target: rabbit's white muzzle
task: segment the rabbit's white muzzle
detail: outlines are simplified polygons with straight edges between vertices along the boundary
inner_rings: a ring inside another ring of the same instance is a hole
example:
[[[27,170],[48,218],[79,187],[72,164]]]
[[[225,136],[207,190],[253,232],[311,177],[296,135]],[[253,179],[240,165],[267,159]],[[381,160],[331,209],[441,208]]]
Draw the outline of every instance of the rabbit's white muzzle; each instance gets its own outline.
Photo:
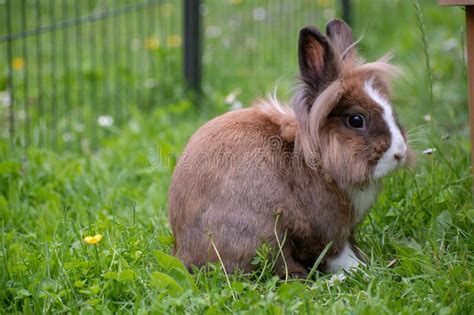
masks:
[[[391,106],[388,102],[373,86],[373,80],[367,80],[364,86],[364,90],[371,99],[383,109],[383,118],[390,132],[391,138],[390,146],[378,161],[373,174],[374,178],[381,178],[396,168],[405,164],[407,156],[407,145],[399,127],[398,126],[393,115],[393,111]]]

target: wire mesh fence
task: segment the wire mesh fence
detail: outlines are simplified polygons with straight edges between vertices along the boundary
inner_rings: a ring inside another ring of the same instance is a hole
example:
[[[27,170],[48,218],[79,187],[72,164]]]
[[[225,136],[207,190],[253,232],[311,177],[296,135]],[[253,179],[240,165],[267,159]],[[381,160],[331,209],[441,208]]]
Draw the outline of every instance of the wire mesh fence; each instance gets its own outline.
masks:
[[[114,132],[135,110],[146,110],[184,96],[183,63],[183,2],[173,0],[4,0],[0,4],[0,54],[1,58],[0,97],[0,137],[7,138],[21,146],[35,145],[60,150],[78,148],[84,151],[92,150],[102,137]],[[199,12],[202,19],[203,73],[202,85],[205,91],[219,91],[223,94],[234,93],[245,105],[253,96],[264,93],[274,82],[292,82],[296,72],[296,46],[298,30],[303,24],[311,24],[335,16],[336,1],[292,0],[206,0],[201,3]],[[243,91],[238,87],[242,80],[255,82],[250,89]]]
[[[113,128],[99,128],[116,126],[129,115],[134,108],[149,108],[158,97],[173,93],[172,89],[181,78],[175,74],[180,65],[181,27],[180,10],[169,1],[149,0],[145,1],[115,0],[98,1],[94,0],[34,0],[7,0],[1,7],[3,24],[0,28],[0,50],[6,62],[2,62],[4,70],[1,117],[3,127],[8,124],[8,128],[2,128],[2,136],[8,136],[22,145],[34,144],[60,149],[77,146],[87,151],[104,133],[113,132]]]
[[[228,93],[238,94],[241,102],[247,106],[257,96],[264,96],[276,86],[282,91],[291,89],[294,84],[297,71],[297,51],[298,33],[302,26],[321,24],[338,15],[336,11],[341,10],[340,1],[290,0],[257,0],[247,1],[233,0],[227,1],[209,0],[204,2],[203,12],[204,34],[204,52],[203,56],[204,84],[216,90]],[[251,89],[241,90],[242,81],[251,81]]]

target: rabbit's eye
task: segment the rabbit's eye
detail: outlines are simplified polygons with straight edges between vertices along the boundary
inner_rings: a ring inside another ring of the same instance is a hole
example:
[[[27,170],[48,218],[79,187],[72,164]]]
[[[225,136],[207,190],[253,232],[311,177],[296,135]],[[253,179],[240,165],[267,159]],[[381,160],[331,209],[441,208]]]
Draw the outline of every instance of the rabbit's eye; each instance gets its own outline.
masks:
[[[364,127],[364,118],[362,115],[358,114],[352,114],[347,117],[347,123],[350,127],[359,129]]]

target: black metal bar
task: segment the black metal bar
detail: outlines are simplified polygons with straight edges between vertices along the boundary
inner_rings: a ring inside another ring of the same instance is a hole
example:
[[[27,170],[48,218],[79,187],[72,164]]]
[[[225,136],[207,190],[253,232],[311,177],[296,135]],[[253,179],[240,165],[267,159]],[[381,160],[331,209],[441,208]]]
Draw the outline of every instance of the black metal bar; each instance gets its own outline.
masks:
[[[52,32],[50,35],[50,39],[51,65],[51,96],[50,100],[51,110],[51,119],[49,128],[51,129],[51,142],[53,149],[58,145],[57,136],[57,124],[58,120],[57,113],[57,100],[58,88],[57,84],[58,80],[57,73],[57,62],[56,60],[57,56],[56,37],[56,33]],[[55,5],[54,0],[49,0],[49,17],[52,24],[55,24],[56,20]]]
[[[143,59],[140,63],[140,72],[142,79],[138,81],[141,82],[140,87],[141,92],[139,92],[141,97],[141,101],[139,103],[139,107],[144,109],[148,108],[148,89],[146,85],[148,78],[147,73],[147,69],[149,69],[149,60],[147,50],[146,43],[149,37],[147,31],[146,24],[148,21],[147,16],[147,12],[144,12],[141,19],[138,27],[142,45],[145,46],[140,52]]]
[[[154,41],[154,37],[152,32],[150,32],[151,28],[150,27],[150,16],[151,10],[147,10],[144,14],[145,15],[142,20],[143,24],[144,31],[143,35],[145,39],[144,42],[145,47],[144,51],[145,57],[144,55],[146,61],[145,70],[143,74],[145,78],[143,86],[144,87],[143,92],[145,96],[144,106],[147,110],[150,105],[150,90],[149,85],[151,65],[149,61],[154,59],[149,57],[152,53],[147,52],[152,49],[150,41]]]
[[[105,19],[109,17],[127,13],[137,11],[135,10],[143,9],[151,5],[156,5],[160,4],[163,0],[149,0],[144,2],[136,4],[132,4],[117,8],[113,10],[107,11],[103,11],[95,13],[75,19],[71,19],[48,25],[42,26],[38,28],[31,30],[23,31],[15,33],[8,33],[5,35],[0,36],[0,42],[12,41],[18,39],[46,32],[53,31],[67,27],[80,25],[85,23],[89,23]],[[8,10],[8,4],[7,7]]]
[[[110,39],[111,41],[112,50],[111,55],[113,67],[111,67],[111,76],[115,81],[113,85],[111,98],[109,99],[113,100],[114,106],[114,118],[117,122],[121,122],[121,117],[119,114],[119,108],[121,108],[119,91],[121,90],[121,77],[116,68],[120,68],[120,62],[118,58],[118,52],[121,50],[120,41],[119,42],[121,36],[117,36],[120,32],[120,22],[118,17],[113,19],[111,28],[112,32]],[[118,0],[112,0],[112,11],[116,8],[117,3],[115,2]]]
[[[62,48],[63,73],[63,82],[69,79],[70,71],[70,64],[69,60],[70,50],[70,44],[69,35],[67,29],[63,29],[61,48]],[[67,133],[71,133],[72,131],[73,120],[77,119],[77,115],[74,114],[75,110],[71,103],[70,94],[73,89],[71,87],[70,90],[63,90],[64,103],[62,107],[62,115],[70,115],[70,119],[67,120],[68,125],[65,129]],[[62,17],[65,21],[68,16],[68,7],[67,2],[62,2]],[[65,142],[66,148],[70,145],[63,137],[63,141],[61,143]]]
[[[119,66],[118,74],[120,79],[118,92],[116,92],[117,98],[117,103],[120,117],[124,119],[128,116],[128,107],[123,105],[129,100],[129,93],[128,89],[123,88],[128,85],[127,78],[124,74],[127,70],[124,65],[127,63],[129,51],[129,43],[126,29],[127,27],[126,22],[127,20],[125,15],[119,15],[117,19],[118,21],[117,30],[120,34],[117,38],[121,52],[117,57]]]
[[[9,107],[9,134],[11,142],[13,143],[15,134],[15,118],[14,109],[15,101],[13,75],[13,64],[12,66],[13,58],[13,43],[8,41],[7,46],[7,55],[8,69],[7,90],[9,94],[9,98],[10,102]],[[11,5],[10,0],[7,0],[6,3],[5,18],[7,33],[12,34]]]
[[[160,35],[158,23],[158,19],[153,17],[158,16],[159,11],[155,8],[151,9],[149,12],[149,23],[148,28],[151,32],[153,38],[157,40],[157,46],[163,45],[163,43],[160,43]],[[158,78],[153,78],[154,73],[159,73],[159,68],[157,65],[157,58],[151,57],[151,63],[148,74],[148,78],[155,80],[153,83],[153,87],[150,94],[150,99],[149,101],[151,105],[155,105],[155,98],[157,93],[155,87],[157,81],[158,83]],[[153,52],[149,55],[154,56],[155,52]]]
[[[22,42],[22,57],[25,63],[23,81],[23,97],[25,117],[24,126],[24,145],[26,149],[29,146],[30,134],[30,123],[29,100],[29,70],[28,52],[27,41],[25,38]],[[27,10],[26,5],[26,0],[22,0],[21,7],[21,27],[22,31],[26,29],[26,22],[27,24],[26,15]]]
[[[348,24],[352,26],[352,21],[351,2],[350,0],[341,0],[342,10],[342,17],[344,21]]]
[[[160,49],[165,49],[167,44],[166,35],[167,26],[166,19],[162,18],[163,19],[154,19],[154,23],[153,27],[157,32],[157,37],[160,42],[159,43]],[[164,86],[166,85],[166,80],[168,77],[165,64],[166,64],[168,57],[168,53],[161,58],[157,60],[157,68],[153,73],[160,73],[160,76],[156,76],[154,77],[157,81],[159,85]],[[156,10],[158,16],[163,16],[163,6],[158,6]],[[158,91],[159,94],[163,92]]]
[[[169,77],[170,79],[170,72],[171,54],[166,54],[164,60],[164,79],[165,83],[169,88],[168,84],[170,84]],[[169,40],[170,36],[172,27],[171,26],[171,17],[167,16],[165,20],[164,26],[165,30],[165,50],[168,51],[169,47],[168,48]],[[169,4],[169,0],[166,0],[166,3]]]
[[[135,23],[134,19],[135,15],[131,11],[127,16],[127,24],[125,27],[127,50],[129,57],[127,63],[127,70],[131,72],[132,71],[137,68],[136,65],[136,51],[137,47],[135,47],[136,43],[133,36],[136,30],[134,29]],[[128,76],[127,81],[127,85],[130,87],[127,89],[128,93],[128,100],[133,102],[137,99],[136,86],[136,80],[132,80],[132,82]]]
[[[101,56],[98,57],[102,59],[100,63],[103,65],[102,80],[102,98],[101,103],[103,115],[104,114],[110,115],[109,108],[109,88],[108,90],[109,83],[112,78],[109,77],[109,59],[111,56],[110,52],[108,51],[110,36],[108,27],[107,20],[103,20],[105,21],[101,21],[100,26],[101,37],[100,44]],[[105,10],[108,11],[108,1],[103,1],[102,5]]]
[[[36,54],[36,77],[37,93],[37,98],[38,110],[37,115],[39,123],[38,141],[38,145],[41,146],[43,142],[43,133],[42,135],[43,127],[43,123],[42,125],[44,111],[43,106],[43,71],[42,48],[42,42],[40,37],[40,33],[37,33],[35,38]],[[35,6],[36,16],[36,23],[37,27],[41,27],[41,7],[40,0],[36,0]]]
[[[107,85],[107,110],[110,115],[116,120],[115,112],[112,114],[112,108],[109,108],[111,104],[114,108],[114,98],[113,85],[116,79],[114,75],[114,66],[116,63],[115,59],[115,55],[117,48],[115,45],[115,37],[113,24],[115,17],[107,20],[106,26],[107,32],[107,38],[105,44],[108,51],[106,58],[108,59],[106,64],[104,60],[105,72],[109,78],[106,83]],[[107,0],[107,6],[108,10],[114,10],[114,5],[113,0]]]
[[[134,36],[132,37],[133,53],[133,68],[136,72],[136,78],[133,87],[135,91],[135,96],[134,101],[136,106],[141,109],[141,98],[142,100],[140,88],[141,83],[140,74],[141,66],[143,62],[140,57],[142,48],[143,42],[140,41],[140,26],[140,18],[136,10],[132,14],[133,18],[132,29]]]
[[[64,29],[63,32],[63,36],[62,40],[63,48],[62,46],[63,52],[63,78],[66,79],[69,77],[70,70],[69,57],[70,49],[71,49],[69,45],[69,36],[68,32]],[[72,106],[70,98],[71,94],[67,91],[66,90],[63,96],[64,96],[64,104],[65,108],[70,109]],[[62,5],[62,17],[65,21],[68,17],[67,2],[63,0]]]
[[[77,72],[77,99],[80,103],[75,105],[78,107],[77,114],[78,125],[81,129],[84,123],[83,113],[82,109],[85,103],[85,95],[84,91],[85,87],[84,81],[83,68],[84,52],[83,54],[84,47],[81,26],[75,26],[75,40],[74,49],[76,53],[75,67]],[[81,1],[74,1],[74,15],[76,19],[80,17],[80,9]],[[80,142],[82,139],[82,130],[78,130],[78,134],[80,134],[79,139],[77,143],[80,150]]]
[[[202,70],[201,61],[201,33],[200,8],[200,0],[184,0],[184,73],[186,85],[190,90],[197,92],[201,91],[201,68]]]
[[[89,127],[90,139],[90,148],[93,148],[95,146],[97,138],[97,128],[96,123],[97,115],[93,115],[98,113],[101,114],[100,110],[100,104],[95,104],[98,98],[97,83],[94,78],[93,80],[89,80],[89,104],[90,108],[89,115],[89,121],[90,129]],[[89,41],[88,39],[90,57],[91,63],[91,68],[97,71],[97,58],[96,37],[93,29],[93,25],[89,23]],[[94,12],[95,6],[94,8],[95,0],[88,0],[88,9],[92,12]]]

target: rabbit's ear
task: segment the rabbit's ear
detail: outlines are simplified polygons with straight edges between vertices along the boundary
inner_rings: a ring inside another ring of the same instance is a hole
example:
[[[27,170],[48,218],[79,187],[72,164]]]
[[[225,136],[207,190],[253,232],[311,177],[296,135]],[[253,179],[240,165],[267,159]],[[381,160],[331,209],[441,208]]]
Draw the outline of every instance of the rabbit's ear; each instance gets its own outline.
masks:
[[[330,40],[333,46],[339,55],[345,60],[354,59],[356,54],[356,50],[352,35],[352,31],[350,27],[347,23],[340,19],[332,19],[326,26],[326,33]]]
[[[325,36],[320,31],[313,27],[309,26],[302,28],[299,35],[299,48],[298,55],[301,78],[306,85],[310,88],[308,92],[314,95],[318,94],[328,85],[336,79],[339,73],[339,63],[336,59],[334,50],[331,44]]]

